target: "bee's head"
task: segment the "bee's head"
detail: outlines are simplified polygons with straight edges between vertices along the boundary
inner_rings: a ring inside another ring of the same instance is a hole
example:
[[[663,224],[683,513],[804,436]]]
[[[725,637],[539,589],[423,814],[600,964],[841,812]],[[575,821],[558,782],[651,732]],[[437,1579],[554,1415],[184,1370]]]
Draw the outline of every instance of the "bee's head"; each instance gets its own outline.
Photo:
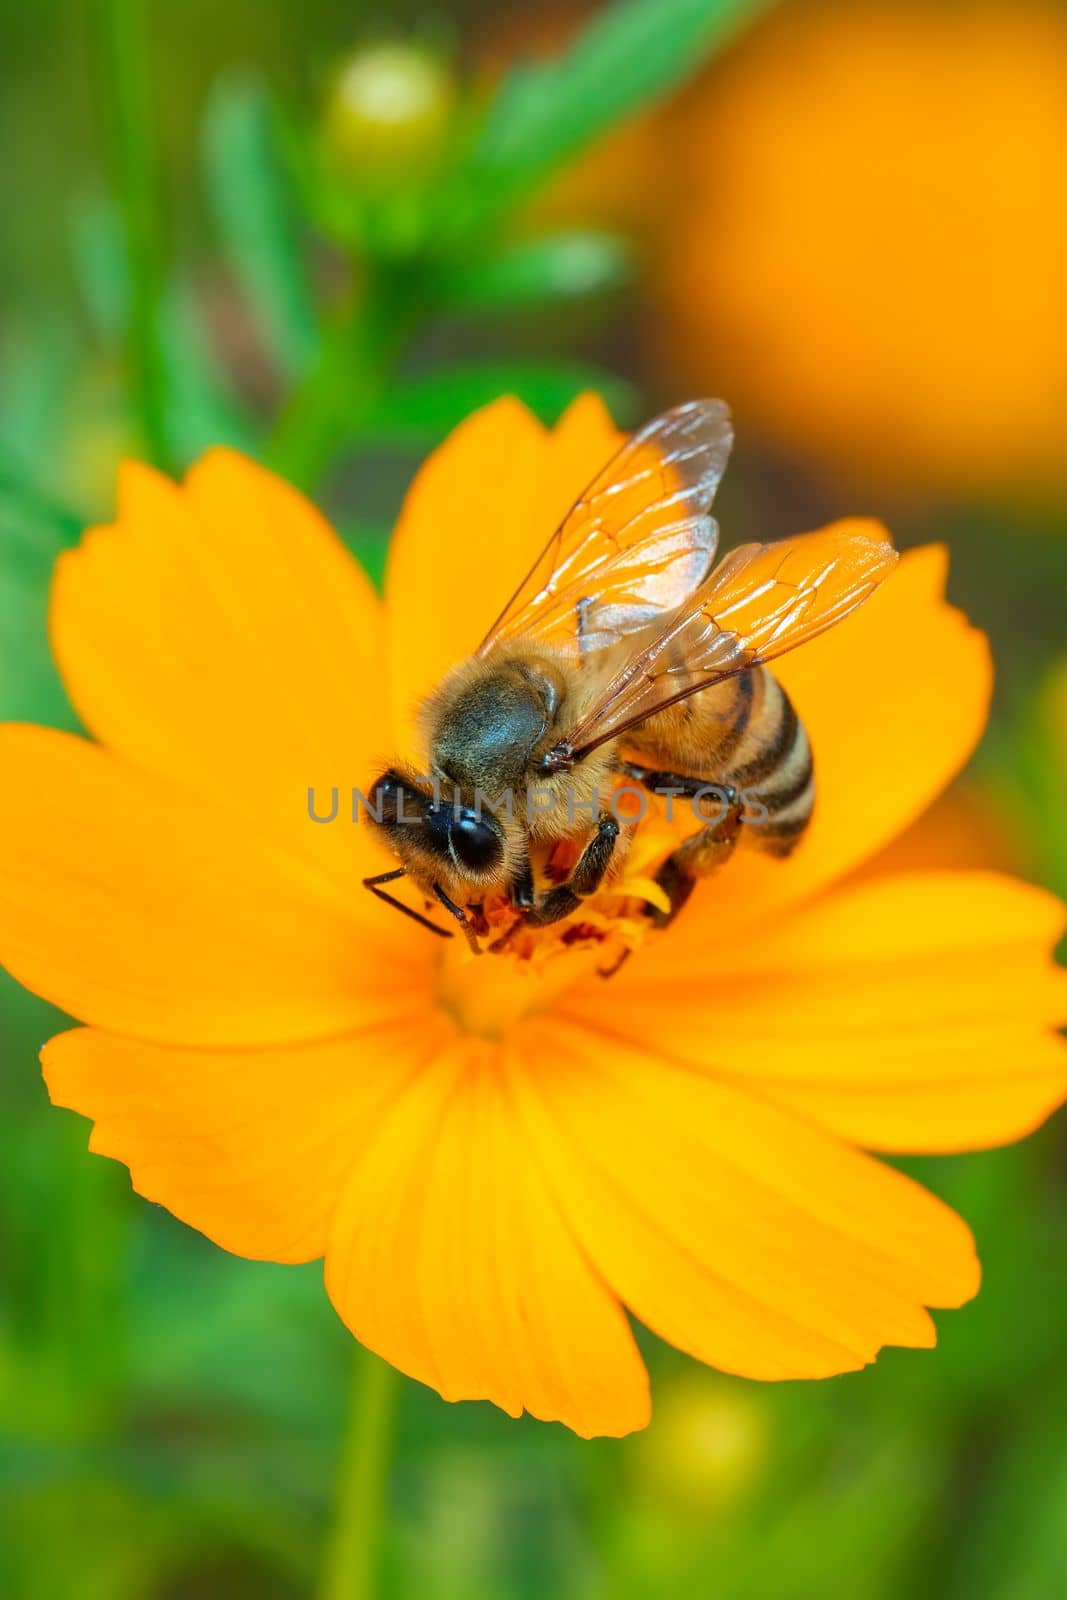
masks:
[[[370,823],[385,835],[398,857],[415,877],[429,883],[439,878],[489,887],[501,883],[507,850],[507,838],[503,824],[486,806],[465,804],[458,794],[436,793],[393,768],[378,778],[367,797],[367,812]]]

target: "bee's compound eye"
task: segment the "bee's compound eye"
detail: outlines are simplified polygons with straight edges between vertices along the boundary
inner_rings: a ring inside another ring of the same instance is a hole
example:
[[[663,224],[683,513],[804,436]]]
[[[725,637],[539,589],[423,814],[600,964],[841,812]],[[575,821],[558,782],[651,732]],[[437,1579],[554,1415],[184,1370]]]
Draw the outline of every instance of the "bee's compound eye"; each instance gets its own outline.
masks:
[[[390,827],[395,825],[407,799],[413,792],[406,788],[401,776],[390,769],[375,781],[364,800],[368,818],[375,824]]]
[[[493,866],[502,856],[502,846],[498,829],[486,820],[470,810],[462,810],[453,818],[451,834],[452,846],[458,860],[466,867],[477,870],[484,870]]]

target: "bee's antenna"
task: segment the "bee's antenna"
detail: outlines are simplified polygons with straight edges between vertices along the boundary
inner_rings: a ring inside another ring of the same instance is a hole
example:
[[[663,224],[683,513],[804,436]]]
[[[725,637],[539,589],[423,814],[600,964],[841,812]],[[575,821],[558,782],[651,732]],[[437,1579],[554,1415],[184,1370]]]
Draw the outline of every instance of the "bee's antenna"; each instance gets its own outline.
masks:
[[[403,867],[363,879],[363,886],[374,894],[378,898],[417,922],[422,926],[441,938],[450,938],[454,936],[451,931],[438,926],[427,917],[394,897],[381,888],[381,884],[394,881],[407,875]]]

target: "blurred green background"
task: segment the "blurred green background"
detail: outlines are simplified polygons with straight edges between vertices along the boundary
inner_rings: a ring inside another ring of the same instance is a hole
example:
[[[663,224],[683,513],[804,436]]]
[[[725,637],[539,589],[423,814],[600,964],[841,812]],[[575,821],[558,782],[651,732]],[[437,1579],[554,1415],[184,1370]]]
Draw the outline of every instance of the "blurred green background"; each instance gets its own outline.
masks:
[[[133,451],[178,470],[211,442],[231,441],[261,456],[313,491],[375,575],[411,470],[469,408],[512,390],[550,421],[582,387],[599,387],[623,424],[698,392],[725,394],[737,411],[740,443],[720,504],[728,541],[792,532],[850,512],[884,515],[902,542],[950,541],[953,595],[993,637],[1000,672],[994,721],[972,771],[898,849],[897,859],[1005,866],[1067,892],[1067,384],[1067,14],[1059,4],[628,0],[610,6],[233,0],[38,0],[0,11],[0,717],[72,724],[44,642],[48,572],[58,551],[111,510],[115,461]],[[1061,1117],[1019,1148],[909,1166],[966,1216],[978,1235],[986,1282],[977,1303],[942,1318],[936,1353],[886,1353],[871,1371],[819,1385],[757,1386],[705,1372],[647,1337],[656,1411],[645,1435],[586,1445],[562,1430],[404,1387],[383,1562],[383,1593],[437,1600],[530,1600],[534,1597],[1055,1600],[1067,1593],[1067,1131]],[[20,1600],[271,1600],[315,1593],[347,1391],[351,1343],[326,1302],[319,1271],[237,1261],[130,1193],[126,1171],[86,1153],[87,1125],[46,1105],[35,1052],[62,1020],[5,978],[0,997],[0,1595]]]

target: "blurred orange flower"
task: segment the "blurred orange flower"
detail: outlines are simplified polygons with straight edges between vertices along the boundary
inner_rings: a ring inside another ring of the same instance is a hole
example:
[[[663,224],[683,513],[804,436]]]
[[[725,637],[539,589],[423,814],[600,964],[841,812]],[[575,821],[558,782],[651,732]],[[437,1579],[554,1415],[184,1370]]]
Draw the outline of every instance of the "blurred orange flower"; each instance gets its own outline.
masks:
[[[308,822],[306,787],[369,780],[403,737],[410,708],[480,636],[533,554],[619,438],[598,400],[585,397],[549,432],[510,399],[471,417],[428,462],[413,486],[391,550],[384,604],[311,505],[265,471],[228,451],[212,452],[177,486],[143,466],[123,469],[118,519],[59,562],[52,604],[53,649],[73,701],[98,744],[37,727],[0,728],[0,956],[20,980],[85,1023],[44,1048],[51,1097],[95,1121],[90,1147],[128,1164],[135,1187],[234,1253],[289,1263],[325,1257],[328,1293],[357,1339],[450,1399],[482,1398],[593,1434],[624,1434],[649,1418],[648,1380],[623,1308],[700,1361],[755,1378],[816,1377],[861,1367],[884,1345],[932,1346],[936,1333],[926,1307],[958,1306],[976,1292],[979,1271],[968,1227],[929,1192],[862,1151],[953,1151],[1010,1141],[1037,1125],[1067,1093],[1067,1055],[1051,1027],[1067,1014],[1067,981],[1048,956],[1063,919],[1053,897],[995,873],[922,871],[840,882],[922,812],[967,757],[984,724],[991,673],[984,641],[943,599],[944,553],[917,551],[859,615],[782,663],[782,675],[812,734],[822,790],[810,836],[787,864],[742,854],[607,984],[579,950],[539,965],[502,954],[476,961],[383,908],[359,887],[374,849],[368,828]]]
[[[1067,211],[1060,199],[1067,158],[1067,17],[1061,7],[1037,4],[918,5],[887,0],[875,5],[795,4],[774,12],[668,119],[662,165],[677,181],[657,207],[655,353],[675,386],[730,393],[742,428],[859,481],[949,494],[1062,492],[1067,480]]]

